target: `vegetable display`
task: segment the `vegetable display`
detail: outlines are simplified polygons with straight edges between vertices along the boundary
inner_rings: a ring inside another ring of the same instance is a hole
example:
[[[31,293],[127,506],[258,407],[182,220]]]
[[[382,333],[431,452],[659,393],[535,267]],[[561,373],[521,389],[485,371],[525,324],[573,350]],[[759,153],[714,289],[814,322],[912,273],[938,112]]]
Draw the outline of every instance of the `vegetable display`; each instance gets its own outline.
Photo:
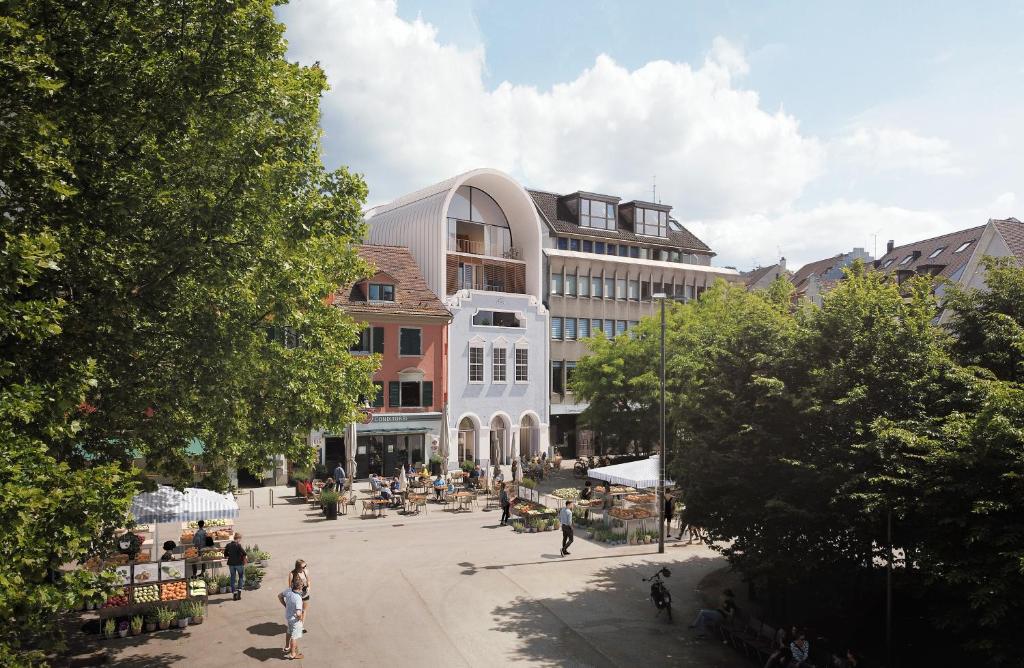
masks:
[[[567,500],[574,500],[578,499],[580,493],[579,489],[570,487],[571,488],[563,488],[557,489],[552,492],[552,495],[559,498]]]
[[[204,525],[206,528],[215,527],[233,526],[233,521],[226,519],[209,519],[204,521]],[[198,521],[191,521],[186,524],[187,529],[198,529]]]
[[[625,496],[625,500],[633,503],[646,504],[654,503],[657,498],[655,494],[632,494]]]
[[[120,589],[117,593],[109,597],[101,606],[103,608],[128,606],[129,602],[128,594],[126,589]]]
[[[206,582],[203,578],[196,578],[191,580],[190,579],[188,586],[189,596],[207,596]]]

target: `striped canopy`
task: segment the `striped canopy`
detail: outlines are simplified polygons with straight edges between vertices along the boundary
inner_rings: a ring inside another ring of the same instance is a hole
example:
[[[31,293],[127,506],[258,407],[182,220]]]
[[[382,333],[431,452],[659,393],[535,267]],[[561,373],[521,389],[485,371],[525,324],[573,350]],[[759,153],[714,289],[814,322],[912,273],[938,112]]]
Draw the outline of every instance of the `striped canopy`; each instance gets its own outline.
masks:
[[[657,487],[661,469],[659,456],[655,455],[647,459],[589,469],[587,475],[593,478],[616,484],[626,485],[638,488]],[[665,486],[671,486],[675,482],[665,479]]]
[[[197,488],[187,488],[182,492],[168,486],[159,486],[157,491],[139,494],[133,499],[130,511],[138,523],[178,522],[226,518],[237,518],[239,507],[232,494],[222,494],[210,490]]]

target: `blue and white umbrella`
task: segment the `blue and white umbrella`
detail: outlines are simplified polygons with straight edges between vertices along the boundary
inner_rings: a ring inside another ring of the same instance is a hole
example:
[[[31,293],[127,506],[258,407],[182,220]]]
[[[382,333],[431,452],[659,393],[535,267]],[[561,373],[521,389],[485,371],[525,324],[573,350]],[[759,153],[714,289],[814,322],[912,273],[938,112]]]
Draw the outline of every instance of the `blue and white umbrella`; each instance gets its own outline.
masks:
[[[239,510],[237,503],[232,494],[222,494],[210,490],[197,488],[187,488],[182,492],[168,486],[160,486],[156,491],[139,494],[132,501],[130,511],[138,523],[155,523],[180,522],[237,517]]]

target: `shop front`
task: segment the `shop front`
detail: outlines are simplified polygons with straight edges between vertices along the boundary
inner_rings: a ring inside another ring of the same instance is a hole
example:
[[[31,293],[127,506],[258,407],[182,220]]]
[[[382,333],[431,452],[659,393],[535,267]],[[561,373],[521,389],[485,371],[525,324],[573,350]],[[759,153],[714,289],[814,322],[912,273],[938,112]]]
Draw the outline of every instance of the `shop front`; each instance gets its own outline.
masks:
[[[422,465],[429,460],[431,443],[438,441],[442,426],[442,417],[440,413],[422,414],[376,414],[369,423],[356,425],[355,454],[356,478],[366,478],[370,473],[388,476],[393,475],[399,466]]]

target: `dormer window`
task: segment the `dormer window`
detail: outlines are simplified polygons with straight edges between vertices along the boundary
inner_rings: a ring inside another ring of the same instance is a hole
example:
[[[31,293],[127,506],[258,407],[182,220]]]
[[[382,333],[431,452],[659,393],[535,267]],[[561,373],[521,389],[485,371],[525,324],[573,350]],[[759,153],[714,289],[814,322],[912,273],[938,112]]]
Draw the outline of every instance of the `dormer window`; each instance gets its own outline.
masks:
[[[368,295],[369,301],[376,301],[395,302],[395,287],[393,284],[379,283],[370,283],[368,289]]]
[[[959,246],[954,252],[954,253],[958,253],[962,252],[968,248],[973,242],[974,241],[967,241]]]
[[[638,207],[635,210],[635,233],[650,236],[666,237],[668,230],[668,212]]]
[[[597,200],[593,200],[585,198],[580,198],[579,213],[579,225],[599,229],[616,230],[616,213],[617,207],[613,204]]]

